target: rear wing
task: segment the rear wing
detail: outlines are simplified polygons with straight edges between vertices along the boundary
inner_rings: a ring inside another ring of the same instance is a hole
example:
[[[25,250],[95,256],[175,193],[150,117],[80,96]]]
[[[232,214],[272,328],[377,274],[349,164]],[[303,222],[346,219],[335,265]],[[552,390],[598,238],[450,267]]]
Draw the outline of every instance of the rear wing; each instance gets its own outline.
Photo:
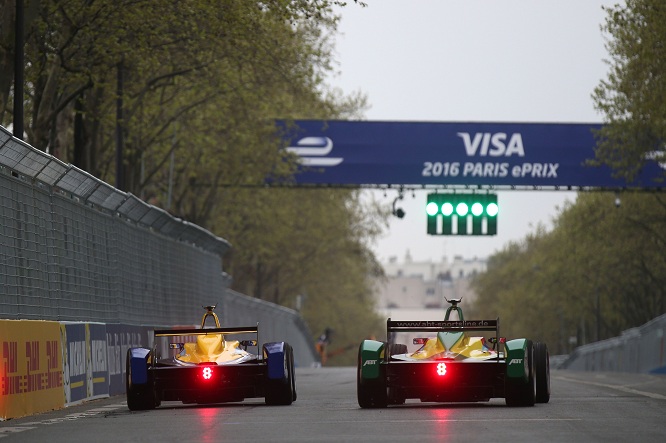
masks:
[[[213,328],[191,328],[154,330],[154,338],[161,337],[179,337],[194,336],[219,334],[228,335],[253,334],[256,336],[253,340],[243,340],[239,343],[247,349],[248,346],[257,346],[257,356],[259,356],[259,345],[258,322],[255,326],[235,327]],[[153,345],[156,351],[157,349],[157,340],[155,340]],[[175,344],[169,342],[170,347]]]
[[[499,317],[494,320],[454,320],[432,321],[393,321],[389,317],[387,321],[387,341],[392,342],[395,333],[402,332],[429,332],[433,333],[444,332],[488,331],[495,331],[495,343],[500,343],[499,322]],[[497,361],[500,361],[498,351],[497,356]],[[387,362],[391,361],[390,357]]]
[[[387,340],[392,341],[393,333],[404,332],[430,332],[435,333],[444,331],[449,332],[482,331],[494,331],[496,342],[500,341],[499,324],[499,317],[494,320],[454,320],[432,321],[393,321],[389,317],[387,321]]]
[[[432,321],[392,321],[390,317],[387,321],[387,333],[396,332],[439,332],[443,331],[452,332],[475,331],[495,331],[499,337],[499,318],[492,320],[454,320]]]
[[[154,330],[154,337],[178,336],[197,335],[222,334],[247,334],[249,333],[258,335],[258,323],[256,326],[240,327],[212,328],[201,329],[201,328],[172,329]]]

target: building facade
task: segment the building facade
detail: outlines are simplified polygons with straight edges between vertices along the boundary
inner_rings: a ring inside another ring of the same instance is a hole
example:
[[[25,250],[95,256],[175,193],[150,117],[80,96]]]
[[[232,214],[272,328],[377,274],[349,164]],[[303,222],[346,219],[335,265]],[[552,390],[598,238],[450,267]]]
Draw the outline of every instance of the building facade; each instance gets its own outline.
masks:
[[[382,263],[387,279],[376,284],[376,309],[382,314],[395,319],[415,319],[434,320],[442,318],[446,309],[449,305],[445,299],[464,298],[464,305],[474,301],[475,295],[470,286],[470,281],[473,276],[486,270],[486,260],[477,258],[467,259],[457,255],[451,263],[445,258],[438,262],[430,261],[414,261],[408,251],[402,262],[395,257],[390,258],[388,262]]]

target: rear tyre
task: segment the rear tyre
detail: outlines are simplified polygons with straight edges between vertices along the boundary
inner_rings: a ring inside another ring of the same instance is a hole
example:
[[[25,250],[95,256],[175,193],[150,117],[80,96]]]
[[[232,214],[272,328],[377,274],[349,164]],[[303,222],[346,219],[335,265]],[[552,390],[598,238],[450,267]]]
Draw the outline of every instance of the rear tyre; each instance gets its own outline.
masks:
[[[284,343],[283,361],[285,378],[281,379],[267,379],[266,384],[265,403],[269,405],[289,405],[293,402],[295,393],[295,384],[293,370],[293,350],[289,344]],[[268,358],[278,358],[270,354]]]
[[[133,411],[154,409],[159,403],[156,398],[154,393],[152,384],[149,376],[148,382],[145,384],[136,384],[132,383],[131,357],[131,350],[128,349],[126,361],[126,396],[128,408]]]
[[[291,370],[292,392],[292,402],[297,400],[297,396],[295,380],[295,373],[294,356],[293,349],[290,345],[290,360]]]
[[[362,376],[362,367],[363,363],[361,358],[362,354],[362,344],[359,348],[357,371],[357,397],[358,403],[361,408],[385,408],[388,404],[388,399],[385,376],[384,367],[380,365],[380,376],[376,379],[364,379]]]
[[[528,381],[520,380],[513,380],[507,379],[505,383],[505,398],[507,406],[534,406],[536,400],[535,395],[535,383],[534,352],[532,340],[527,340],[527,343],[525,357],[528,367]]]
[[[551,392],[550,383],[549,352],[545,343],[537,342],[534,348],[534,357],[536,386],[536,403],[548,403],[549,401]]]

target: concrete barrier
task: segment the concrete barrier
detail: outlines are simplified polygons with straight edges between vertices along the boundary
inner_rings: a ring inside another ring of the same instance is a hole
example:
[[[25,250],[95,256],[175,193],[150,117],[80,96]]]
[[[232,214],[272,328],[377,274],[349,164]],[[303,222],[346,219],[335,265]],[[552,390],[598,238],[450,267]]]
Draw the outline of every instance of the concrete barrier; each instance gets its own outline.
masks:
[[[605,340],[581,346],[575,349],[561,365],[561,368],[566,369],[588,371],[598,371],[666,374],[666,313],[639,327],[626,330],[620,336]]]

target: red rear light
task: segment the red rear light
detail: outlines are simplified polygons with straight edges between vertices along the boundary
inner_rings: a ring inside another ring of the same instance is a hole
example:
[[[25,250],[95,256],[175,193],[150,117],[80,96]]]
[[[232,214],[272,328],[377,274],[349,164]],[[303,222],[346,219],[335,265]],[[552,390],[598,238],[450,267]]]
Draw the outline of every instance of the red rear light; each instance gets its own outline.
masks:
[[[202,368],[201,375],[203,379],[207,381],[212,379],[213,377],[213,368],[210,366],[206,366]]]
[[[443,376],[447,373],[446,364],[442,362],[437,364],[436,369],[437,375],[442,376]]]

